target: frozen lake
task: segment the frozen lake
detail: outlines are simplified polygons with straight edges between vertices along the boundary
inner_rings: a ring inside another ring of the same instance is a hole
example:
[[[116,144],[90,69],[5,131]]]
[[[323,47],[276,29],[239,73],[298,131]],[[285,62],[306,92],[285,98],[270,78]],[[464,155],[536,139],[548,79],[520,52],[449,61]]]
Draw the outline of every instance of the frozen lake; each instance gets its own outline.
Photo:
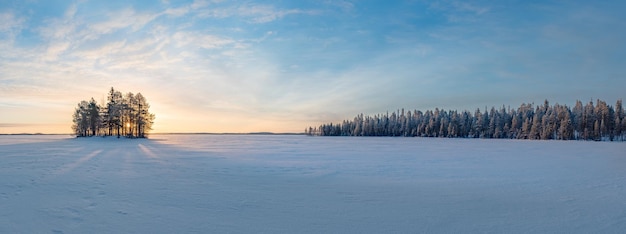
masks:
[[[65,136],[0,136],[0,233],[306,233],[464,233],[473,232],[516,233],[615,233],[626,230],[626,143],[567,141],[527,141],[463,139],[332,137],[230,135],[153,135],[151,139],[88,138],[78,139]]]

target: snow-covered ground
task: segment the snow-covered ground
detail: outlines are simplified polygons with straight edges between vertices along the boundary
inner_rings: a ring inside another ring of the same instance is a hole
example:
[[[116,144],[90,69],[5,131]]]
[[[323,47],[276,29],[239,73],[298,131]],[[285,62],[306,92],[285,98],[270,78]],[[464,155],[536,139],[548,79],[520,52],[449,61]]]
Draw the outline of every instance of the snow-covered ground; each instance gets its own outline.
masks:
[[[153,135],[151,140],[141,139],[94,138],[77,139],[66,136],[0,136],[0,233],[440,233],[492,232],[497,233],[617,233],[626,230],[626,144],[609,142],[480,140],[472,139],[384,138],[225,135]]]

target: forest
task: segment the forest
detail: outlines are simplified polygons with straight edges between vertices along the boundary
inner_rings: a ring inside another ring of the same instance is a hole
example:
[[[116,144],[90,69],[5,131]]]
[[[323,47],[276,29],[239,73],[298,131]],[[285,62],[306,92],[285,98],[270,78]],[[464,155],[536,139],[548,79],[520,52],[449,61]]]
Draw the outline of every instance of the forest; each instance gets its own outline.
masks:
[[[498,109],[493,107],[488,111],[486,107],[482,112],[479,108],[473,113],[466,111],[461,112],[454,110],[446,111],[438,108],[424,112],[416,110],[412,111],[398,110],[392,113],[378,114],[372,116],[360,114],[350,120],[345,120],[340,123],[330,123],[305,129],[305,134],[319,136],[393,136],[416,137],[469,138],[503,138],[507,139],[558,140],[626,141],[626,114],[620,98],[614,107],[599,99],[595,103],[591,100],[587,105],[578,100],[573,108],[560,104],[551,105],[547,99],[542,105],[524,104],[516,109],[502,107]]]
[[[116,90],[112,87],[108,93],[106,105],[99,105],[92,97],[89,102],[84,100],[78,103],[73,115],[73,121],[72,130],[77,137],[100,136],[111,136],[115,135],[118,137],[123,136],[131,138],[146,138],[148,133],[151,129],[155,116],[149,112],[149,104],[144,96],[140,93],[134,94],[131,92],[125,94]]]

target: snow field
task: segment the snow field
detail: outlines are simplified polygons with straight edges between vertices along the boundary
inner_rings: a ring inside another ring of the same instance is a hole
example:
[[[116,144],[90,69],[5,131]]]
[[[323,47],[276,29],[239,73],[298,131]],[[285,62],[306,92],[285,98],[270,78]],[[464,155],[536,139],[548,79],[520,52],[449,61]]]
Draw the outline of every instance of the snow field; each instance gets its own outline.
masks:
[[[155,135],[150,139],[82,138],[78,139],[61,136],[0,136],[0,233],[436,233],[483,232],[506,233],[617,233],[626,228],[626,144],[609,142],[484,140],[474,139],[386,138],[225,135]]]

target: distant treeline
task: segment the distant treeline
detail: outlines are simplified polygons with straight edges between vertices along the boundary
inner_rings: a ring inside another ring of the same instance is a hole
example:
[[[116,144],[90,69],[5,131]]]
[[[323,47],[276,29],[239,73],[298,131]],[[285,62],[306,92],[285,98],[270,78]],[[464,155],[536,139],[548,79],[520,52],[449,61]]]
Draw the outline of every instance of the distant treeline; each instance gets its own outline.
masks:
[[[326,136],[391,136],[424,137],[469,138],[541,139],[576,140],[599,140],[622,141],[626,140],[626,113],[622,106],[622,100],[618,100],[614,107],[599,99],[595,104],[591,101],[585,105],[578,100],[573,108],[558,104],[551,106],[546,99],[543,105],[523,104],[516,109],[502,107],[498,109],[492,107],[489,111],[477,109],[473,114],[468,111],[445,111],[440,109],[430,110],[424,112],[416,110],[412,111],[399,110],[395,112],[370,116],[358,115],[352,120],[345,120],[341,123],[331,123],[305,129],[305,133],[309,135]]]
[[[117,137],[124,136],[135,138],[135,137],[144,138],[151,129],[155,116],[148,111],[150,106],[141,93],[134,94],[130,92],[124,95],[112,87],[108,95],[106,105],[102,106],[97,103],[92,97],[90,101],[81,101],[73,114],[73,122],[72,129],[77,137],[94,136],[108,136],[117,135]]]

